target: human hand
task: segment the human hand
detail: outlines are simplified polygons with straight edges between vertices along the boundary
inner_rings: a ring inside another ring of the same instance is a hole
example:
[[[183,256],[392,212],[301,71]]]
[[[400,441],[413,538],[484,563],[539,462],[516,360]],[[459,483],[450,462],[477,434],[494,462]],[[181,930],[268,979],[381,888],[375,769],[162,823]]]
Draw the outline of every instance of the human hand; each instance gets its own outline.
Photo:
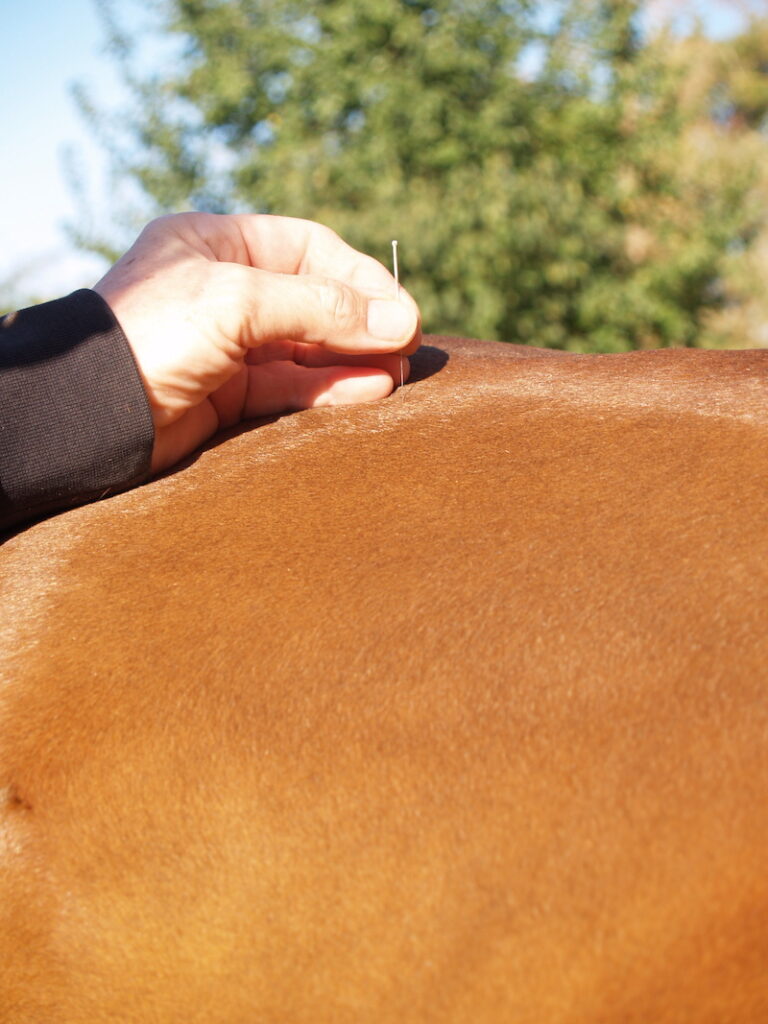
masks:
[[[414,352],[421,340],[419,309],[403,288],[395,301],[395,280],[381,264],[351,248],[329,229],[309,221],[264,215],[219,215],[192,213],[164,217],[149,224],[129,250],[94,287],[113,311],[132,348],[149,398],[155,430],[152,470],[158,473],[191,452],[217,431],[248,418],[325,405],[352,404],[386,397],[409,367],[404,355]]]

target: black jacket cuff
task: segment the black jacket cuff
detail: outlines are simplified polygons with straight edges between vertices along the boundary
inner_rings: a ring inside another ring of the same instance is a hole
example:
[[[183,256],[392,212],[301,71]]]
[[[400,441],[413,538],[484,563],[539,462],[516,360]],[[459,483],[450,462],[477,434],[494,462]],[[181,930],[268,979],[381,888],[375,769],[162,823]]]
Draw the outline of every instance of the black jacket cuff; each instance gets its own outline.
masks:
[[[0,529],[29,518],[123,490],[148,478],[154,437],[150,407],[130,346],[106,302],[94,291],[80,289],[69,296],[13,313],[0,320]]]

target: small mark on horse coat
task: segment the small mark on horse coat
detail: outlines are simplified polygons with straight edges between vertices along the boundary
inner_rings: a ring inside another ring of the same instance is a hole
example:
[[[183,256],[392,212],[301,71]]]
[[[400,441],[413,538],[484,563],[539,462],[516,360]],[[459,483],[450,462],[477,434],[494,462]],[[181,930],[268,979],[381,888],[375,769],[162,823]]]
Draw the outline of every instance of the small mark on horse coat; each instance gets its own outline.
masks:
[[[0,790],[0,801],[4,802],[9,808],[31,811],[33,806],[27,799],[23,797],[16,786],[9,785]]]

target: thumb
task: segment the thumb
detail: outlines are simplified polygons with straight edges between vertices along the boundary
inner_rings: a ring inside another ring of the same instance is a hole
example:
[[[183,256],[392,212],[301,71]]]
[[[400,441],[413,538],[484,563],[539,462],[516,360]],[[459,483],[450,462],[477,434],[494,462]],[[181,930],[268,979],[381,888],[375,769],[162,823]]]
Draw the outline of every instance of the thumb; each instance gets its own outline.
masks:
[[[219,264],[230,274],[239,278],[237,288],[241,343],[250,348],[280,338],[322,345],[331,351],[369,353],[390,352],[417,347],[421,334],[418,308],[412,298],[402,288],[397,299],[381,293],[365,293],[337,280],[317,276],[280,274],[240,266]]]

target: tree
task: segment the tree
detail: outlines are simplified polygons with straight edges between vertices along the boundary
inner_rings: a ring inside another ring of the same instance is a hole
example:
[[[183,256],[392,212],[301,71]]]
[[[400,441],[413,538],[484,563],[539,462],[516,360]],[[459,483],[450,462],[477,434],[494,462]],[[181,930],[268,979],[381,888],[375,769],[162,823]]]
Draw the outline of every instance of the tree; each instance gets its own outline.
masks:
[[[157,70],[142,75],[139,42],[119,27],[114,0],[101,0],[111,43],[136,102],[130,116],[120,118],[121,131],[107,136],[121,177],[139,187],[141,215],[191,208],[219,211],[252,210],[308,217],[328,223],[353,244],[386,260],[390,238],[400,238],[404,281],[422,305],[426,329],[581,350],[609,350],[697,341],[708,314],[724,300],[718,288],[730,251],[750,244],[762,217],[750,199],[764,153],[753,153],[719,192],[695,173],[685,173],[684,147],[702,113],[678,102],[688,69],[672,59],[670,38],[646,39],[639,28],[643,4],[629,0],[561,0],[545,6],[522,0],[168,0],[151,5],[158,19],[154,33],[176,53]],[[103,130],[104,118],[82,93],[81,106]],[[84,244],[105,250],[104,240],[83,239]]]
[[[702,343],[709,345],[768,346],[768,224],[764,212],[768,207],[768,163],[765,131],[768,121],[768,18],[753,13],[738,36],[722,42],[712,42],[700,30],[671,46],[669,59],[688,71],[681,79],[679,102],[686,110],[687,129],[682,140],[679,173],[711,196],[738,208],[753,230],[732,233],[725,243],[716,284],[719,303],[704,314]]]

